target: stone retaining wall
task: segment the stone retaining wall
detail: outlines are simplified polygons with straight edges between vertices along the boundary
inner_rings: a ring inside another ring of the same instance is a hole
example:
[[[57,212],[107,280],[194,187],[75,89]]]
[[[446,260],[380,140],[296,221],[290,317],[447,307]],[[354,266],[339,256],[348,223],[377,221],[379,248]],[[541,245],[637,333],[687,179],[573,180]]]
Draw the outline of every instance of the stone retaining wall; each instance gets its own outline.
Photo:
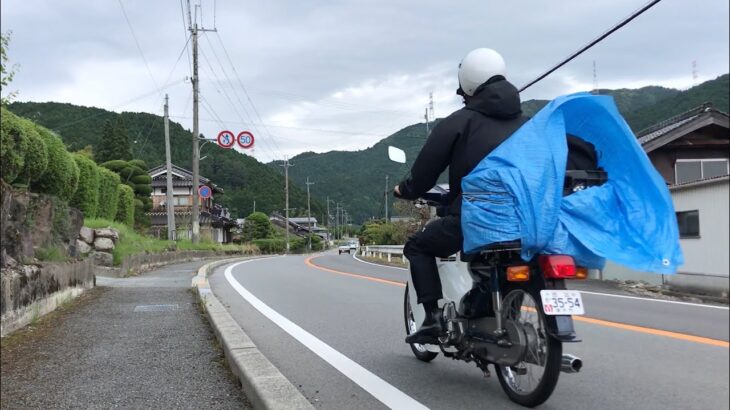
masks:
[[[6,270],[2,276],[2,290],[0,294],[0,336],[4,336],[26,325],[57,308],[57,306],[79,295],[85,290],[95,287],[94,264],[92,259],[71,263],[41,263],[37,265],[24,265],[18,268],[24,271]]]

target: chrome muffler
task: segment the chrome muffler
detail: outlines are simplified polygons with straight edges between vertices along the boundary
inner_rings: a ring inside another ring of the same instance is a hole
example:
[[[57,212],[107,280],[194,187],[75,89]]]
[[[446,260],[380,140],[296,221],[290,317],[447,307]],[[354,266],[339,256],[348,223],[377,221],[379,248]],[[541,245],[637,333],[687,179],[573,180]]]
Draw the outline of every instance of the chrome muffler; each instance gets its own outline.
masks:
[[[583,365],[582,359],[576,356],[569,354],[563,354],[561,362],[561,371],[567,373],[578,373],[581,369]]]

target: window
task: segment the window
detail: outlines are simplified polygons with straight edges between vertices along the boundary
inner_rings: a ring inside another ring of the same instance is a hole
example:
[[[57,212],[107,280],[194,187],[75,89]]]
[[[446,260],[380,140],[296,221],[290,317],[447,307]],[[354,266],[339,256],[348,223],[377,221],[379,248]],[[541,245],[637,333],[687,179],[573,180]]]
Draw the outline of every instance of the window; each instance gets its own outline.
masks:
[[[693,210],[691,211],[685,211],[676,213],[679,230],[680,238],[700,238],[699,214],[699,210]]]
[[[185,196],[179,196],[175,198],[176,205],[185,206],[189,206],[190,204],[189,197]]]
[[[730,172],[730,161],[727,159],[702,159],[688,160],[678,159],[675,165],[675,183],[685,183],[719,176],[728,175]]]

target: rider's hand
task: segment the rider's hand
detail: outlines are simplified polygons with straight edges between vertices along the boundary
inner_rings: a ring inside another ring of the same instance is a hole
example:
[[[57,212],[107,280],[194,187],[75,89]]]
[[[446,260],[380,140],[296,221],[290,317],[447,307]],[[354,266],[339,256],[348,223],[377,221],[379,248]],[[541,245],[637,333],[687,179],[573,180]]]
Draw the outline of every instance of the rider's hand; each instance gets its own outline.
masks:
[[[400,196],[400,192],[399,185],[396,185],[393,190],[395,195],[396,196]]]

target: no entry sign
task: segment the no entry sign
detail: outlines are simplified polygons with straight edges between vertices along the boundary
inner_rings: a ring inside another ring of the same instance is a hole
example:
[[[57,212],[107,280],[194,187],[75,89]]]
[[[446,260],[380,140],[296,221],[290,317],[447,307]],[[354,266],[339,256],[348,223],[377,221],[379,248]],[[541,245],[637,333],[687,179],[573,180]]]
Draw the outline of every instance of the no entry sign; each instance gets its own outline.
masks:
[[[241,148],[246,149],[251,148],[254,144],[254,137],[252,133],[248,131],[243,131],[238,134],[237,139],[238,144]]]
[[[212,191],[210,187],[204,185],[199,187],[199,196],[203,199],[207,199],[211,197],[212,195]]]
[[[217,141],[218,145],[224,148],[230,148],[234,145],[235,141],[234,134],[230,131],[224,130],[219,133],[217,137]]]

